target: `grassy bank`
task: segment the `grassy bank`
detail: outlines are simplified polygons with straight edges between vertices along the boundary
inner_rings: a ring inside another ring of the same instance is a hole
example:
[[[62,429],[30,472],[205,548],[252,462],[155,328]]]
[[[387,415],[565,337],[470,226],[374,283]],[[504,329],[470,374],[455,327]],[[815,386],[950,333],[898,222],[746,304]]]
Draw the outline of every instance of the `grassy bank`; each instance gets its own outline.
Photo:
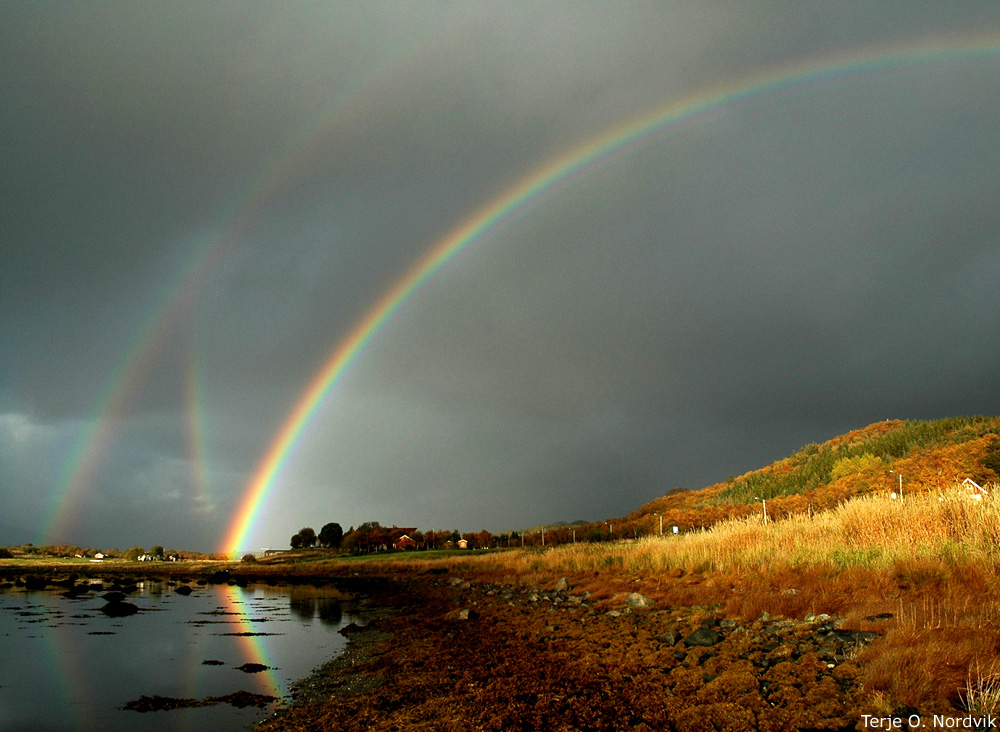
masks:
[[[809,613],[836,613],[856,628],[877,630],[883,637],[859,655],[864,686],[876,706],[887,712],[904,705],[929,710],[951,710],[996,681],[1000,643],[1000,500],[973,501],[960,487],[946,491],[911,495],[902,502],[875,495],[853,499],[820,515],[799,515],[764,525],[759,517],[722,522],[709,531],[615,543],[565,545],[544,549],[449,553],[429,558],[416,553],[339,564],[339,568],[362,573],[408,575],[445,572],[473,579],[545,587],[568,575],[576,587],[610,606],[619,601],[622,593],[638,590],[672,606],[719,604],[727,615],[750,621],[762,613],[799,619]],[[327,571],[337,571],[335,562],[327,564]]]

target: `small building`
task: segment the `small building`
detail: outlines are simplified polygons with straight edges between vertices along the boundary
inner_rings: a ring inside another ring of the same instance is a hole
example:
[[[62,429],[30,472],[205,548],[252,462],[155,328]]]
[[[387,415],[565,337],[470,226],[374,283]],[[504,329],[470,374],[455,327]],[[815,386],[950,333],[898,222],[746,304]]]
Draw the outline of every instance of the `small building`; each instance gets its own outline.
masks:
[[[970,478],[966,478],[963,482],[963,486],[966,490],[970,498],[981,501],[984,497],[989,495],[988,491]]]
[[[263,555],[265,558],[282,554],[287,553],[291,551],[290,549],[263,549]]]
[[[407,534],[403,534],[393,542],[393,548],[399,550],[406,550],[418,548],[418,543],[411,537]]]
[[[467,549],[468,547],[468,541],[463,538],[458,540],[457,545],[459,549]]]

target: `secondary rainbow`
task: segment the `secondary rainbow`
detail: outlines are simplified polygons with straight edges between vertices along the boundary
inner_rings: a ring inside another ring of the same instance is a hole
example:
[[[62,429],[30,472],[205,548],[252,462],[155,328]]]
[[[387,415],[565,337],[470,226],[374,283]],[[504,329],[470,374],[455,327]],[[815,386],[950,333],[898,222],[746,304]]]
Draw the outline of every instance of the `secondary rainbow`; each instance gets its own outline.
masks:
[[[338,344],[305,389],[264,454],[245,489],[223,541],[221,551],[234,555],[243,547],[271,487],[307,423],[347,369],[393,315],[425,283],[467,247],[498,226],[508,222],[589,171],[667,132],[680,132],[751,99],[774,92],[859,76],[864,73],[933,63],[964,62],[1000,55],[1000,37],[994,35],[974,40],[934,40],[903,47],[881,47],[785,65],[733,85],[715,88],[666,104],[635,119],[625,121],[535,170],[469,217],[436,244],[385,294]]]
[[[204,289],[232,246],[257,213],[267,202],[280,196],[326,132],[342,119],[352,114],[403,71],[417,64],[421,55],[433,49],[439,40],[436,32],[418,38],[380,66],[373,67],[356,87],[345,89],[334,98],[324,112],[301,128],[258,174],[252,184],[232,199],[221,219],[223,224],[195,243],[187,259],[162,289],[138,327],[127,349],[123,352],[93,407],[93,415],[80,432],[59,473],[47,518],[38,528],[37,540],[41,543],[68,542],[73,529],[71,525],[84,510],[83,504],[114,439],[118,420],[140,388],[142,383],[171,338],[192,320],[190,307]],[[447,27],[444,32],[459,32],[460,26]]]

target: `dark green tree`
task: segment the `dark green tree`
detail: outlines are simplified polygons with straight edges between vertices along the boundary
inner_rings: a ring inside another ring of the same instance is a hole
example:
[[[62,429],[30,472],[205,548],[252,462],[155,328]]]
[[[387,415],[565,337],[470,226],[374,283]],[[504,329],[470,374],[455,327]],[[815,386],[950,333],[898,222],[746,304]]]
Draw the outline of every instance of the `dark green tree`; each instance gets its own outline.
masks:
[[[343,530],[340,524],[335,522],[325,524],[321,529],[318,537],[320,545],[327,548],[336,548],[340,547],[343,539]]]
[[[302,540],[302,546],[305,548],[310,548],[315,546],[317,542],[317,536],[315,530],[309,527],[300,528],[299,535]]]
[[[149,550],[149,554],[153,557],[157,559],[163,559],[164,553],[164,548],[159,545],[155,545]]]
[[[292,536],[290,541],[290,545],[292,549],[300,549],[303,545],[302,538],[300,533],[297,533]]]

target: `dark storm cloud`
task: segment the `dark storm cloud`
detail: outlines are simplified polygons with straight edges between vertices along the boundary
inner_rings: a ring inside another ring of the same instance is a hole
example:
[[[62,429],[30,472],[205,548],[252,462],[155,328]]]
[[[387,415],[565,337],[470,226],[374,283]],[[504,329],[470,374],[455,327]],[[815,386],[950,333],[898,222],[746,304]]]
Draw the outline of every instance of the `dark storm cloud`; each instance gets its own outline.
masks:
[[[11,5],[0,28],[4,264],[2,276],[4,379],[0,384],[0,482],[14,487],[2,508],[16,526],[44,526],[63,496],[76,449],[89,444],[95,471],[76,491],[75,542],[216,544],[243,487],[307,382],[353,325],[430,246],[529,172],[602,131],[686,95],[786,65],[866,47],[893,48],[930,35],[953,44],[1000,28],[994,5],[718,3],[639,4],[303,4],[69,4]],[[365,521],[494,529],[621,514],[677,485],[700,487],[876,419],[1000,411],[992,390],[998,349],[993,288],[998,271],[996,58],[870,72],[752,99],[680,135],[655,139],[593,171],[482,238],[439,274],[392,319],[324,402],[277,480],[254,542],[278,544],[304,523]],[[90,432],[102,406],[118,395],[109,429]],[[180,289],[190,267],[199,286]]]

